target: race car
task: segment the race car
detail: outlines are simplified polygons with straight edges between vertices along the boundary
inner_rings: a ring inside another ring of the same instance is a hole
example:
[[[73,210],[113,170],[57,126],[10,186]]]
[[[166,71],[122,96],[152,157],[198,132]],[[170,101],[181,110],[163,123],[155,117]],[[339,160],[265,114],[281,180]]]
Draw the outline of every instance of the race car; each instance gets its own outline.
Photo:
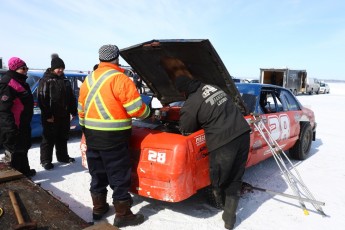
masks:
[[[223,63],[209,40],[205,39],[198,40],[153,40],[120,50],[121,57],[138,73],[162,106],[161,108],[153,108],[151,103],[152,116],[144,120],[133,120],[133,124],[130,148],[130,152],[133,165],[131,192],[142,196],[169,202],[178,202],[186,199],[204,188],[208,188],[210,184],[209,173],[209,158],[203,129],[189,135],[183,135],[179,129],[179,112],[185,98],[177,90],[169,77],[160,64],[161,58],[174,57],[183,61],[193,75],[204,83],[217,85],[229,94],[240,110],[252,129],[250,137],[250,150],[246,166],[250,167],[272,156],[270,148],[253,124],[254,120],[261,119],[273,137],[284,151],[289,150],[292,156],[298,159],[306,159],[316,134],[316,124],[313,111],[304,107],[290,91],[278,86],[270,85],[241,83],[235,84]],[[82,137],[81,146],[83,165],[87,168],[85,153],[87,148],[84,137]],[[148,95],[141,95],[147,101]]]

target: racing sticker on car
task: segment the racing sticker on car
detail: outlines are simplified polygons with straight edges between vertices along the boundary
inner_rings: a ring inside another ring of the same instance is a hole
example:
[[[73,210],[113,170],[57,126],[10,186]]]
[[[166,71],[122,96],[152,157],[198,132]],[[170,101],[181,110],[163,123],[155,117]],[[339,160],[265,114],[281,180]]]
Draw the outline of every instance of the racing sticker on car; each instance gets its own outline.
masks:
[[[205,134],[200,134],[202,135],[199,135],[193,138],[195,138],[196,147],[197,146],[201,146],[199,145],[205,144]]]
[[[148,153],[148,161],[156,162],[159,163],[164,164],[166,161],[166,154],[165,152],[161,152],[152,150],[149,150]]]
[[[287,114],[280,114],[279,116],[277,115],[270,115],[267,117],[268,123],[268,128],[272,137],[275,141],[284,140],[288,139],[290,136],[290,120]]]

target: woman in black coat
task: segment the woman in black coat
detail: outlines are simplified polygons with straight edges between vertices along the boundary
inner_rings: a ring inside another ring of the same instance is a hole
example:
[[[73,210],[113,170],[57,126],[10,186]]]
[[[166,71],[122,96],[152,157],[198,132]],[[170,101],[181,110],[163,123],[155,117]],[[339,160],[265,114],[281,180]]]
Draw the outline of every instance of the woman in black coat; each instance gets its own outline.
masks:
[[[28,67],[24,61],[17,57],[12,57],[8,63],[9,69],[4,76],[1,77],[0,82],[0,142],[2,143],[5,150],[5,160],[9,162],[12,167],[27,176],[30,177],[35,175],[36,171],[30,168],[28,160],[28,151],[31,146],[31,127],[30,125],[33,114],[33,105],[34,107],[33,97],[29,85],[26,83]]]

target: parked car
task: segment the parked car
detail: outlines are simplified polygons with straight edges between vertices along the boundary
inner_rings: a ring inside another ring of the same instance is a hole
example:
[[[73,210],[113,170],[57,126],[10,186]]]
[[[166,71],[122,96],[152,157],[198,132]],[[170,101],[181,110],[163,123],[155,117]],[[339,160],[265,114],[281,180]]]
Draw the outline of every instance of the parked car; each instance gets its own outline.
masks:
[[[260,80],[256,79],[244,79],[244,81],[242,82],[247,83],[260,83]]]
[[[0,69],[0,80],[1,78],[4,74],[5,74],[7,70],[5,69]]]
[[[323,82],[320,82],[320,86],[319,93],[322,94],[326,94],[330,93],[330,88],[328,84]]]
[[[39,71],[29,70],[27,76],[28,76],[27,81],[28,85],[29,84],[34,97],[34,114],[31,123],[32,133],[32,137],[40,137],[42,133],[41,112],[41,111],[38,105],[38,91],[37,89],[39,84],[39,80],[43,77],[44,71]],[[65,76],[70,80],[76,96],[77,99],[79,95],[79,89],[82,83],[87,75],[86,73],[70,72],[66,71]],[[78,117],[75,117],[71,122],[71,130],[80,130],[80,127]]]
[[[120,51],[121,56],[143,79],[160,102],[163,107],[155,109],[151,107],[152,116],[144,120],[133,120],[130,152],[133,165],[131,193],[150,198],[170,202],[178,202],[188,198],[201,189],[208,188],[210,184],[209,173],[209,160],[204,131],[202,129],[187,136],[182,135],[179,129],[179,113],[185,97],[179,93],[165,71],[160,66],[160,59],[167,56],[175,57],[183,61],[195,77],[206,83],[217,85],[230,95],[245,117],[252,129],[250,137],[250,150],[246,167],[254,165],[272,156],[269,147],[260,134],[254,127],[252,122],[254,118],[261,119],[283,150],[288,150],[294,158],[302,160],[308,157],[309,151],[316,134],[316,124],[313,111],[302,106],[296,97],[287,89],[273,85],[237,83],[236,85],[209,40],[154,40],[125,48]],[[81,142],[81,152],[84,166],[87,167],[85,153],[87,147],[83,136]],[[265,112],[262,106],[266,107]]]
[[[232,78],[233,81],[237,83],[238,81],[238,83],[241,82],[241,79],[237,78]]]
[[[320,86],[320,82],[319,80],[315,78],[311,78],[307,77],[306,93],[311,95],[312,94],[319,94]]]

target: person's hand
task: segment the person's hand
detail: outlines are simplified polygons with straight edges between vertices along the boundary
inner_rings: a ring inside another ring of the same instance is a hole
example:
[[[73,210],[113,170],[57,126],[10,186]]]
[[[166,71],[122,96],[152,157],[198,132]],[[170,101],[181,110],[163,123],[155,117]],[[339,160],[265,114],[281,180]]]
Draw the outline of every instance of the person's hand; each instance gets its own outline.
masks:
[[[47,122],[52,123],[54,122],[54,116],[52,116],[52,117],[47,119]]]

